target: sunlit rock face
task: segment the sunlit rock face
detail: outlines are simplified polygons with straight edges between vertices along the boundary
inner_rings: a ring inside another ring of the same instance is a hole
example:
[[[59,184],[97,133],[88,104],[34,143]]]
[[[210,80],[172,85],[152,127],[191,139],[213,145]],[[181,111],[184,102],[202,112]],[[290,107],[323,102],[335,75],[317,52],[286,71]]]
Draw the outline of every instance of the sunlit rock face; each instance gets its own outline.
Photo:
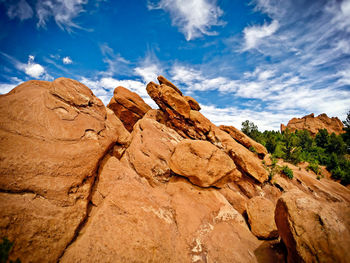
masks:
[[[325,113],[321,114],[315,117],[313,113],[300,118],[294,118],[290,120],[286,126],[281,123],[281,133],[287,129],[294,133],[297,130],[305,130],[309,131],[312,136],[315,136],[318,132],[318,131],[322,129],[326,129],[330,135],[333,131],[337,135],[344,133],[344,126],[342,122],[336,117],[329,118]]]
[[[84,84],[62,77],[52,82],[40,81],[25,82],[0,98],[0,237],[6,237],[15,244],[10,252],[10,260],[19,259],[23,262],[278,262],[320,261],[345,262],[349,257],[350,191],[338,183],[325,178],[320,180],[304,169],[285,163],[293,170],[294,178],[290,179],[277,172],[271,181],[268,177],[269,171],[266,149],[231,126],[216,126],[200,113],[200,105],[193,98],[183,95],[180,89],[160,75],[157,84],[152,82],[147,85],[147,91],[160,109],[151,109],[138,95],[118,86],[107,109]]]

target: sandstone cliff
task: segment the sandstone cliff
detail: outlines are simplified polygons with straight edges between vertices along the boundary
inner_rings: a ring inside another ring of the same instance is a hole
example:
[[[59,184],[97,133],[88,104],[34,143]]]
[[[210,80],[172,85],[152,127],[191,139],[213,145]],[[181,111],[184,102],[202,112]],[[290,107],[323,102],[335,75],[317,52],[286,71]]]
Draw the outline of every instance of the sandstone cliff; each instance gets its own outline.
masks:
[[[344,127],[343,123],[336,117],[329,118],[325,113],[321,114],[315,117],[313,113],[300,118],[294,118],[289,121],[287,125],[281,124],[281,132],[285,131],[288,128],[291,132],[295,132],[297,130],[308,130],[313,137],[318,133],[318,131],[322,129],[326,129],[330,135],[333,131],[337,135],[344,133],[343,129]]]
[[[19,258],[23,262],[283,262],[321,261],[326,262],[346,262],[350,255],[350,191],[343,186],[326,178],[319,180],[305,170],[286,164],[295,172],[292,180],[279,173],[272,177],[266,149],[233,127],[217,127],[199,112],[201,107],[193,98],[186,96],[172,83],[160,75],[158,84],[152,82],[147,85],[147,91],[160,109],[152,109],[136,94],[121,87],[117,88],[107,109],[92,93],[89,88],[73,80],[61,78],[52,82],[30,81],[22,84],[0,98],[0,237],[6,237],[15,243],[9,259]]]

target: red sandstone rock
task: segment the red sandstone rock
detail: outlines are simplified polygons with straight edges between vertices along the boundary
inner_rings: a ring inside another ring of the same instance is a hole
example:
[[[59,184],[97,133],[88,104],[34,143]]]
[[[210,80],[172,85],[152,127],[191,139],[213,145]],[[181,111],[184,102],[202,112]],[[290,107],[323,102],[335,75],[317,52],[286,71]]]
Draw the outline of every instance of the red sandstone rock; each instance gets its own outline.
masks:
[[[252,233],[256,235],[258,238],[267,239],[276,238],[278,237],[278,233],[274,218],[275,205],[269,200],[261,196],[257,196],[250,199],[247,203],[247,208],[246,210],[248,218]]]
[[[132,137],[130,145],[122,157],[121,161],[132,168],[141,176],[147,179],[152,185],[168,181],[171,175],[169,165],[170,158],[173,152],[175,147],[183,138],[174,131],[166,126],[148,118],[144,118],[137,122],[131,135]]]
[[[203,140],[207,140],[225,152],[231,157],[238,168],[260,182],[265,182],[268,178],[268,174],[262,163],[256,155],[235,141],[230,135],[223,131],[213,124],[199,112],[191,109],[191,107],[184,97],[174,89],[164,84],[158,85],[152,82],[147,85],[147,92],[158,105],[165,115],[165,124],[176,131],[182,136],[192,139]],[[160,83],[165,83],[164,81]]]
[[[343,130],[344,127],[342,122],[336,117],[329,118],[326,114],[323,113],[316,117],[315,118],[313,112],[312,114],[305,116],[301,118],[294,118],[290,120],[286,126],[282,124],[281,125],[281,132],[285,131],[287,128],[292,132],[293,132],[297,130],[308,130],[312,136],[316,135],[320,129],[326,129],[330,134],[334,132],[334,133],[338,135],[345,132]]]
[[[5,236],[15,244],[11,254],[12,259],[18,258],[24,262],[56,262],[66,247],[74,237],[77,230],[86,217],[87,206],[90,198],[90,192],[95,180],[96,172],[99,166],[99,161],[110,147],[116,142],[124,145],[128,139],[128,133],[120,121],[111,112],[106,110],[102,102],[92,94],[91,90],[79,82],[64,78],[59,78],[52,82],[40,81],[29,81],[20,85],[7,94],[0,96],[0,190],[0,237]]]
[[[226,200],[217,190],[208,190],[195,187],[184,179],[174,177],[168,182],[166,187],[152,187],[144,181],[140,180],[138,175],[132,170],[123,166],[116,158],[107,156],[101,167],[99,175],[99,184],[94,192],[92,200],[93,204],[88,223],[81,230],[78,238],[66,251],[61,260],[63,262],[190,262],[207,261],[211,259],[221,262],[257,262],[254,252],[261,243],[249,230],[243,218]]]
[[[119,86],[119,87],[115,88],[113,97],[107,107],[111,109],[122,122],[129,132],[131,132],[135,123],[145,115],[151,108],[149,105],[147,105],[139,95],[123,87]]]
[[[199,111],[201,108],[198,102],[193,98],[189,96],[184,96],[185,100],[187,101],[193,111],[194,110]]]
[[[253,148],[261,159],[264,159],[265,155],[269,154],[268,153],[265,147],[259,143],[258,143],[245,134],[241,131],[232,126],[228,126],[223,125],[219,126],[220,129],[226,132],[234,139],[245,147],[250,150]]]
[[[288,262],[347,262],[350,255],[349,247],[350,237],[350,209],[348,204],[343,202],[337,202],[327,203],[321,200],[312,197],[299,190],[292,190],[282,195],[277,204],[275,212],[275,218],[279,233],[288,250]]]
[[[180,175],[188,178],[193,183],[202,187],[217,186],[222,184],[222,180],[229,181],[236,180],[241,177],[241,173],[237,169],[234,163],[230,157],[222,151],[207,141],[193,140],[186,139],[177,144],[170,160],[170,166],[171,170]]]
[[[268,221],[269,213],[263,213],[259,210],[271,211],[279,199],[275,215],[279,232],[289,251],[289,260],[345,262],[348,257],[350,190],[326,178],[317,181],[315,175],[288,163],[295,177],[291,180],[277,174],[270,181],[266,181],[268,173],[259,158],[231,136],[217,127],[201,114],[177,88],[164,78],[160,78],[161,85],[150,83],[148,90],[160,106],[160,110],[149,110],[136,124],[131,135],[111,110],[105,108],[87,87],[75,81],[62,78],[53,82],[37,81],[26,82],[0,98],[0,236],[6,236],[16,244],[10,256],[12,260],[18,257],[25,262],[137,262],[283,262],[284,252],[278,249],[278,241],[260,241],[251,232],[242,216],[246,206],[252,206],[250,213],[252,231],[266,227],[252,227]],[[170,171],[171,157],[177,155],[177,168],[188,171],[210,185],[219,183],[220,189],[214,187],[206,188],[198,186]],[[232,165],[232,161],[242,174],[238,181],[228,182],[220,175],[226,173]],[[176,152],[183,139],[202,147],[192,147]],[[265,197],[263,205],[251,205],[259,196]],[[260,215],[261,222],[257,222],[256,215]],[[190,157],[180,161],[185,155]]]

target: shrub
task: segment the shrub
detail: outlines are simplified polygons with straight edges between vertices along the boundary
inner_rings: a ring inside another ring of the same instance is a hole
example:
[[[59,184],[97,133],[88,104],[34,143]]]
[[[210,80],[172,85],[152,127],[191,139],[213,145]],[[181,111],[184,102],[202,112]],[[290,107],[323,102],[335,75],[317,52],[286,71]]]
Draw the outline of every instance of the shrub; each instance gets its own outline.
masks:
[[[319,166],[316,162],[311,162],[308,166],[307,168],[311,170],[317,175],[319,175],[321,170]]]
[[[295,176],[293,176],[293,171],[286,165],[285,164],[282,168],[282,173],[286,175],[289,179],[291,179]]]
[[[257,153],[256,149],[252,146],[250,146],[249,149],[251,152],[256,153]]]

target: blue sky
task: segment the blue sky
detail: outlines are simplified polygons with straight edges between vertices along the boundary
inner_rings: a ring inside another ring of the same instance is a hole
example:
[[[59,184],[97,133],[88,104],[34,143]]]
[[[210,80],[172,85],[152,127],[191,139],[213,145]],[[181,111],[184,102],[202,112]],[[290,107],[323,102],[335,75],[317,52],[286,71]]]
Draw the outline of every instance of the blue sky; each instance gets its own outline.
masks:
[[[21,82],[32,79],[52,80],[62,76],[75,79],[87,85],[107,106],[115,87],[120,85],[138,93],[153,107],[157,107],[148,96],[145,87],[149,81],[156,81],[156,75],[163,75],[176,84],[187,95],[193,96],[202,106],[202,113],[215,123],[241,127],[241,122],[248,119],[257,124],[260,130],[275,129],[293,117],[300,117],[312,112],[318,114],[325,112],[330,116],[337,116],[343,120],[350,109],[350,0],[258,0],[248,1],[226,0],[34,0],[0,0],[0,94],[6,93]]]

